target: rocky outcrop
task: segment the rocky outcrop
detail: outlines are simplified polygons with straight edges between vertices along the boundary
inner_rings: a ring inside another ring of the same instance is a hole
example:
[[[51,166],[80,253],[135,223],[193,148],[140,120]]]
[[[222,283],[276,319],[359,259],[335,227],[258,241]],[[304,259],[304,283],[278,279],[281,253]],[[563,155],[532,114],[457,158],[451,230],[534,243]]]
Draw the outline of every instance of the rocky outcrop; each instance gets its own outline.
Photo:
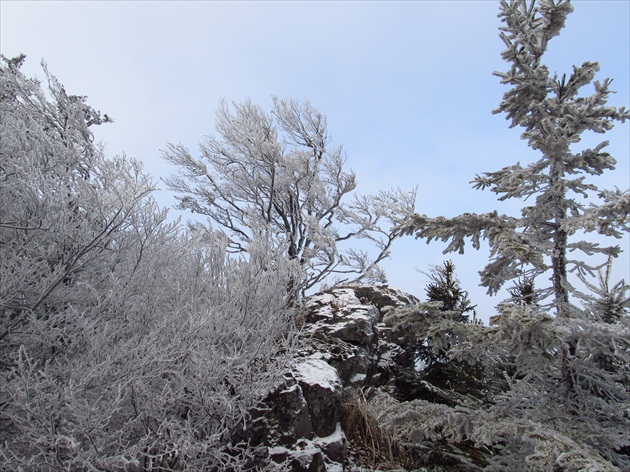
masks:
[[[411,365],[412,357],[406,352],[400,339],[394,339],[381,320],[389,310],[417,303],[416,298],[386,285],[358,285],[336,288],[308,298],[305,302],[302,316],[301,349],[292,369],[286,373],[281,383],[269,394],[261,408],[254,413],[247,437],[250,444],[268,447],[268,463],[278,465],[278,470],[305,471],[342,471],[347,461],[347,442],[342,426],[342,402],[345,392],[368,386],[378,387],[393,383],[397,369]]]
[[[336,369],[322,359],[311,356],[305,356],[297,359],[292,369],[286,373],[282,381],[267,397],[262,407],[256,411],[249,427],[247,440],[253,445],[262,445],[268,447],[267,463],[283,464],[281,470],[302,471],[310,471],[343,470],[342,465],[345,461],[346,441],[341,426],[342,383]]]

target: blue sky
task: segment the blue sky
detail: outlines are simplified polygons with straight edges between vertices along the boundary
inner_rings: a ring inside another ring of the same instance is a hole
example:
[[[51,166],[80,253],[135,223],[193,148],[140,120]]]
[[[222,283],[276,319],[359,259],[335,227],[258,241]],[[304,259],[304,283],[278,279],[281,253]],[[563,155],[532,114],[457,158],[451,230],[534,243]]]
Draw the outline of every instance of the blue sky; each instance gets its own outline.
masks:
[[[492,193],[473,190],[468,182],[479,172],[494,171],[518,161],[525,164],[537,158],[501,115],[492,115],[506,89],[491,72],[508,68],[499,56],[503,46],[498,36],[498,1],[335,2],[71,1],[0,1],[0,51],[7,57],[27,54],[26,75],[44,77],[39,64],[42,58],[71,94],[87,95],[89,104],[114,117],[115,123],[95,129],[96,139],[104,141],[108,155],[124,153],[144,161],[146,170],[158,179],[171,171],[159,154],[168,142],[183,144],[194,150],[203,136],[213,132],[214,112],[221,98],[236,100],[248,98],[268,108],[272,95],[306,99],[326,115],[334,143],[344,145],[348,165],[358,176],[360,194],[395,187],[409,189],[418,186],[417,212],[433,216],[453,216],[465,212],[517,212],[520,202],[498,204]],[[572,65],[591,60],[601,64],[597,78],[614,77],[611,105],[630,106],[630,1],[577,0],[563,33],[552,41],[545,62],[553,72],[570,73]],[[501,296],[489,299],[478,285],[478,274],[487,260],[487,251],[470,251],[464,256],[441,254],[445,246],[437,242],[429,246],[410,237],[399,241],[385,265],[391,284],[422,297],[427,278],[417,271],[453,258],[464,288],[470,291],[482,318],[487,319]],[[601,188],[630,188],[630,142],[628,122],[604,136],[612,142],[608,150],[618,161],[618,171],[592,181]],[[627,250],[617,265],[618,276],[630,279],[628,237],[619,243]],[[173,197],[165,191],[156,195],[161,205],[170,205]]]

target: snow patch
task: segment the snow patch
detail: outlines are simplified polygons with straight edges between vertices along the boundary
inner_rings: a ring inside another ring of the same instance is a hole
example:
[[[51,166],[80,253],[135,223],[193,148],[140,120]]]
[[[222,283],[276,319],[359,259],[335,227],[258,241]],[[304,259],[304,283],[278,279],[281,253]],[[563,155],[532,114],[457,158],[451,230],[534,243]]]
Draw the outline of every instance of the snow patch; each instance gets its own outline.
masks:
[[[320,359],[314,358],[307,358],[305,361],[298,363],[294,369],[296,379],[308,385],[317,385],[323,388],[333,390],[337,390],[342,388],[342,386],[337,370],[326,362]]]
[[[295,441],[295,445],[292,449],[282,446],[268,447],[269,457],[275,457],[304,458],[313,456],[313,455],[324,450],[328,445],[338,443],[343,443],[347,440],[340,423],[337,423],[335,431],[329,436],[321,438],[317,437],[311,440],[306,438],[300,438]],[[327,472],[343,472],[343,465],[335,462],[329,462],[330,459],[326,459],[326,468]]]
[[[358,383],[362,383],[364,382],[366,378],[366,374],[358,373],[357,373],[350,378],[349,382],[352,384]]]
[[[291,386],[290,387],[285,389],[280,392],[282,394],[287,393],[291,393],[299,389],[299,385],[297,384]]]

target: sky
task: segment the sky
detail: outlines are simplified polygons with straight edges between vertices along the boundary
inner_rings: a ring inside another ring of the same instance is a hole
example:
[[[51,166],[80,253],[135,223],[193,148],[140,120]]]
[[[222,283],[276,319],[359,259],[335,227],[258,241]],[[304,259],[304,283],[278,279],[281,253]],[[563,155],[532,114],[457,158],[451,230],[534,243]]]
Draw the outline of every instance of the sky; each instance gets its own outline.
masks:
[[[160,179],[174,171],[160,156],[167,143],[180,143],[195,151],[201,139],[214,131],[214,113],[220,101],[250,99],[269,110],[272,95],[309,101],[326,116],[333,144],[343,144],[349,168],[357,174],[359,194],[371,194],[389,188],[418,189],[416,211],[421,214],[450,217],[467,212],[481,213],[494,210],[518,216],[521,201],[498,202],[492,192],[474,190],[470,183],[476,174],[498,170],[518,162],[524,165],[539,158],[520,138],[520,129],[510,129],[504,116],[492,114],[507,90],[492,73],[509,68],[499,57],[504,45],[498,36],[498,1],[260,1],[0,1],[0,52],[8,58],[26,53],[25,75],[42,79],[42,59],[70,94],[88,96],[88,104],[114,118],[114,123],[94,128],[96,140],[104,142],[107,155],[125,154],[141,160],[162,189]],[[630,1],[577,0],[563,32],[551,42],[544,61],[552,72],[571,74],[572,66],[595,60],[601,64],[597,79],[614,78],[609,105],[630,107]],[[463,288],[468,291],[481,319],[487,320],[506,293],[490,298],[480,286],[478,273],[488,261],[488,250],[467,248],[466,254],[441,254],[446,245],[405,238],[398,240],[383,266],[392,285],[423,298],[429,268],[452,258]],[[582,144],[591,146],[604,139],[610,140],[609,152],[619,161],[616,171],[591,180],[601,188],[630,188],[630,135],[628,121],[603,136],[586,136]],[[625,252],[615,265],[616,278],[630,279],[630,243],[627,237],[619,242]],[[173,194],[162,190],[155,195],[162,206],[174,205]]]

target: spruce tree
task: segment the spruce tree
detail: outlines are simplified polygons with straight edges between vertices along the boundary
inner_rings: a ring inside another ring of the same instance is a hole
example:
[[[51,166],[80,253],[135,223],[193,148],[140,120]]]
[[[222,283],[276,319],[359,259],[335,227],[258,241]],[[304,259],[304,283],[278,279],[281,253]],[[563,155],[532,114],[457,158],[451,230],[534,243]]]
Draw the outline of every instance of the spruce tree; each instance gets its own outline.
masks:
[[[470,312],[474,313],[474,307],[468,297],[468,292],[461,288],[460,282],[456,276],[455,266],[451,259],[443,262],[443,266],[434,266],[428,276],[430,281],[425,290],[428,302],[441,302],[443,306],[439,309],[444,312],[453,314],[455,321],[468,322]]]
[[[497,111],[506,113],[512,125],[524,127],[523,138],[541,155],[538,161],[525,167],[518,164],[476,177],[475,187],[492,189],[501,199],[520,198],[534,200],[533,206],[523,208],[520,218],[492,213],[482,215],[464,214],[452,219],[417,216],[403,229],[424,238],[450,241],[447,251],[463,250],[466,237],[478,248],[483,237],[490,243],[492,259],[482,273],[484,283],[492,293],[508,280],[516,281],[509,301],[498,305],[500,315],[492,318],[490,327],[438,317],[427,304],[389,312],[384,320],[396,332],[416,332],[426,361],[418,375],[415,399],[386,407],[380,416],[381,425],[393,431],[394,438],[407,444],[423,462],[418,466],[432,466],[438,458],[456,458],[452,470],[520,470],[607,471],[630,470],[630,310],[626,281],[612,283],[610,265],[619,247],[602,248],[576,239],[578,230],[616,237],[628,230],[629,192],[601,191],[584,179],[614,169],[615,160],[604,151],[606,143],[577,153],[573,149],[584,131],[604,132],[630,116],[625,110],[606,106],[611,81],[594,82],[595,92],[589,96],[579,95],[579,89],[592,81],[598,66],[589,62],[574,70],[569,78],[552,75],[540,60],[549,40],[559,32],[572,8],[568,1],[526,1],[501,1],[501,36],[508,48],[502,55],[511,65],[509,72],[498,74],[511,87]],[[588,254],[609,255],[597,271],[583,262],[569,260],[567,254],[578,249]],[[583,295],[569,285],[566,274],[575,267],[577,276],[592,293]],[[550,271],[552,283],[548,289],[536,290],[535,277]],[[542,302],[544,296],[552,296],[558,316],[551,316]],[[581,297],[583,310],[570,305],[570,295]],[[581,195],[600,202],[589,207],[577,200]],[[599,287],[585,278],[591,273],[598,275]]]
[[[489,189],[498,195],[499,200],[517,198],[534,202],[522,208],[520,218],[493,212],[479,215],[468,213],[449,219],[442,217],[430,218],[425,215],[415,215],[401,228],[402,232],[430,241],[434,239],[451,242],[444,252],[457,251],[464,253],[465,239],[470,238],[474,248],[479,248],[481,239],[487,240],[491,253],[490,263],[480,272],[482,285],[488,288],[488,294],[495,294],[506,281],[522,278],[533,280],[544,273],[551,272],[551,286],[540,291],[539,296],[541,300],[551,296],[558,314],[567,314],[569,310],[569,297],[573,289],[567,278],[568,271],[593,274],[596,268],[579,259],[569,259],[568,253],[577,250],[587,255],[601,254],[616,257],[620,252],[619,246],[602,247],[598,244],[573,238],[580,232],[594,232],[619,239],[629,229],[630,195],[627,191],[600,189],[586,179],[615,169],[616,161],[605,149],[609,142],[604,141],[592,148],[574,151],[584,132],[606,133],[617,121],[623,123],[630,115],[626,109],[607,105],[612,80],[593,81],[599,66],[596,62],[585,62],[568,75],[552,73],[542,60],[550,40],[559,34],[573,8],[568,0],[549,1],[503,0],[499,16],[502,21],[500,36],[506,47],[501,56],[511,67],[505,72],[495,72],[503,84],[510,86],[495,113],[505,113],[511,127],[523,127],[522,137],[540,157],[529,165],[514,164],[495,172],[487,172],[476,176],[472,182],[476,189]],[[591,83],[594,89],[590,95],[585,95],[583,89]]]

